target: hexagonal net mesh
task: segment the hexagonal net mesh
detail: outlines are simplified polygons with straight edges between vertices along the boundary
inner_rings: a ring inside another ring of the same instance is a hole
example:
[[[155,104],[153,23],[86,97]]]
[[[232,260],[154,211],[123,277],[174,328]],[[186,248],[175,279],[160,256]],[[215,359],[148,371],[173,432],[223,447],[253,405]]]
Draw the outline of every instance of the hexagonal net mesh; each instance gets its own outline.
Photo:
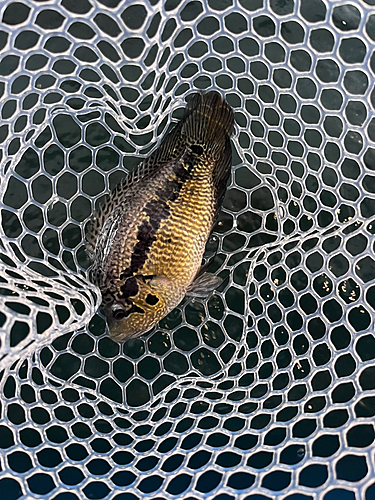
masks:
[[[195,499],[373,500],[375,496],[374,470],[375,362],[375,268],[373,236],[375,229],[375,181],[374,56],[375,20],[373,1],[273,0],[132,0],[2,2],[0,39],[1,145],[1,260],[0,291],[1,353],[0,497],[5,500],[21,498],[94,499],[184,498]],[[211,269],[224,278],[222,286],[208,299],[187,299],[148,335],[120,344],[110,341],[102,315],[96,313],[101,296],[88,279],[88,262],[84,250],[84,229],[93,209],[107,192],[156,145],[172,122],[181,117],[186,96],[196,90],[218,88],[234,109],[236,122],[232,176],[221,214],[207,247],[207,256],[215,255]]]

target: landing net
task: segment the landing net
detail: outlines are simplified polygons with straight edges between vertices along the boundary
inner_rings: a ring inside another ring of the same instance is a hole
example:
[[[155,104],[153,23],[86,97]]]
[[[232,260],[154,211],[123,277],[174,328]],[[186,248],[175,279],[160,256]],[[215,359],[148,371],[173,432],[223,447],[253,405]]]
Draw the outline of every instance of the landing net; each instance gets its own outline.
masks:
[[[0,9],[1,178],[0,237],[0,353],[1,359],[0,498],[7,500],[42,498],[57,500],[90,499],[135,499],[375,500],[374,466],[375,366],[375,270],[374,249],[375,215],[375,51],[375,0],[358,1],[288,0],[156,0],[41,1],[2,2]],[[88,261],[84,251],[84,228],[94,208],[116,183],[156,146],[171,124],[181,117],[187,94],[215,87],[235,110],[233,173],[222,211],[207,247],[207,257],[217,254],[210,269],[224,278],[223,284],[209,299],[186,300],[146,336],[121,344],[110,341],[102,315],[96,313],[101,300],[97,290],[88,280]]]

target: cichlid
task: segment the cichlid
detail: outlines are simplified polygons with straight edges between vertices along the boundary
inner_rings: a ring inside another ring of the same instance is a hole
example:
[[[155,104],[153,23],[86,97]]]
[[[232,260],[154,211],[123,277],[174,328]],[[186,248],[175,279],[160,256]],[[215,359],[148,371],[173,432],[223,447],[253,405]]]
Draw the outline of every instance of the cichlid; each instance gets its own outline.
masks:
[[[178,305],[187,293],[198,295],[206,294],[221,284],[221,279],[211,274],[200,272],[202,258],[208,238],[222,203],[231,169],[232,154],[230,140],[234,123],[233,111],[217,92],[212,91],[202,94],[195,94],[186,106],[183,118],[165,137],[158,148],[130,174],[118,184],[91,219],[87,235],[87,248],[93,262],[91,279],[100,289],[102,296],[101,308],[106,317],[111,338],[118,341],[140,335],[149,330]]]

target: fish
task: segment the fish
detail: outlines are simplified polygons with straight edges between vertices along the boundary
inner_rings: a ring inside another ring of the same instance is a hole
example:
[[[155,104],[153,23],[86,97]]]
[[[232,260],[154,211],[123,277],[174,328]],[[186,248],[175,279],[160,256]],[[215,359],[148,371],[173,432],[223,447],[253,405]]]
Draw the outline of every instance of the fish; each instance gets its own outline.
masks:
[[[162,140],[158,148],[119,183],[94,213],[88,225],[86,236],[86,248],[92,262],[91,280],[100,290],[102,297],[101,309],[106,318],[110,339],[121,341],[136,337],[150,330],[182,301],[185,295],[202,296],[211,292],[221,283],[222,279],[202,269],[202,260],[206,244],[219,213],[232,167],[232,148],[230,139],[234,129],[234,117],[232,109],[216,90],[203,93],[194,93],[185,106],[183,117]]]

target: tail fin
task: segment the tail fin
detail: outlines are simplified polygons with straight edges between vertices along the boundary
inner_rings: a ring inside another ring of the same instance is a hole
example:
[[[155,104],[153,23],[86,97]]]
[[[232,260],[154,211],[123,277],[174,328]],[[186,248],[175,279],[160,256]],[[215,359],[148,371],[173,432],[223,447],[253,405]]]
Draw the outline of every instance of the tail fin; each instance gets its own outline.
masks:
[[[195,144],[203,146],[210,150],[211,143],[218,145],[220,150],[225,146],[226,139],[230,137],[233,132],[234,118],[232,110],[225,100],[215,91],[211,91],[203,94],[198,93],[190,100],[185,109],[184,128],[188,144]]]

